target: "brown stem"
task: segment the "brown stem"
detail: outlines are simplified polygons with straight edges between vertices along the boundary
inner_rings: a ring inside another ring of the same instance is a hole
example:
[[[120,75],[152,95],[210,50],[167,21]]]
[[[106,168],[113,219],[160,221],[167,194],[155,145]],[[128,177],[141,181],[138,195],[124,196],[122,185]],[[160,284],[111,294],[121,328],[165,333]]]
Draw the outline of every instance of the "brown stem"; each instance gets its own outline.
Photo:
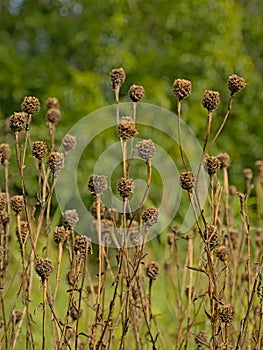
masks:
[[[182,104],[181,99],[178,99],[177,109],[178,121],[178,137],[179,147],[181,159],[183,163],[185,170],[187,170],[186,162],[185,161],[182,147],[181,132],[181,122],[180,124],[181,116],[181,106]]]

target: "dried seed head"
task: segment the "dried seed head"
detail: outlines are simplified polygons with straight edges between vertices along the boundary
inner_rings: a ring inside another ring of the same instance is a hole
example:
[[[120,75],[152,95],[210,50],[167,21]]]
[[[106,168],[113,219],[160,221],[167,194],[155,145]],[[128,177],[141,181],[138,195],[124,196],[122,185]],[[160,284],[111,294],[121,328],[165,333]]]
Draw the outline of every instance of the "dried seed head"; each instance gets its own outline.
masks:
[[[151,161],[155,153],[156,149],[151,139],[147,140],[143,140],[137,143],[136,145],[138,156],[144,160],[149,162],[150,161]]]
[[[192,85],[191,81],[183,79],[175,79],[174,83],[173,84],[173,88],[172,90],[175,95],[181,100],[191,94]]]
[[[89,179],[88,184],[88,188],[92,195],[98,195],[106,191],[108,186],[107,183],[107,177],[104,175],[96,175],[92,174]]]
[[[103,203],[100,201],[95,200],[90,208],[90,211],[93,216],[97,219],[97,209],[99,203],[100,205],[99,204],[100,213],[100,217],[102,217],[103,216],[105,211],[105,207]]]
[[[54,233],[53,238],[55,243],[60,244],[64,244],[66,242],[70,232],[63,226],[57,226],[54,231]]]
[[[159,269],[159,264],[156,262],[154,261],[152,262],[147,265],[145,270],[146,276],[150,278],[150,280],[156,280],[159,273],[160,267]]]
[[[66,135],[65,135],[62,141],[62,145],[65,150],[65,151],[69,151],[75,148],[76,144],[76,137],[69,134],[68,134]]]
[[[134,183],[132,179],[120,178],[117,184],[117,190],[119,194],[123,199],[128,198],[133,194],[135,188]]]
[[[112,89],[114,90],[118,87],[120,87],[124,83],[126,76],[123,68],[122,67],[118,68],[112,69],[110,73],[110,77],[112,85]]]
[[[248,282],[249,280],[249,275],[248,271],[246,271],[242,273],[241,277],[241,281],[244,282]]]
[[[218,160],[219,158],[220,163],[220,167],[221,169],[225,168],[229,168],[231,164],[231,160],[230,156],[226,153],[222,153],[218,155],[217,156]]]
[[[54,268],[50,259],[46,258],[46,259],[38,257],[36,260],[35,269],[36,273],[41,277],[42,281],[47,280],[50,276],[53,271],[53,267]]]
[[[25,130],[26,128],[27,117],[27,113],[21,112],[17,112],[13,113],[9,120],[9,125],[11,130],[15,132],[21,132]]]
[[[48,158],[47,163],[48,166],[52,172],[54,176],[58,176],[58,175],[60,171],[64,166],[64,154],[59,152],[58,152],[55,151],[50,153]]]
[[[24,313],[20,310],[16,309],[12,312],[11,319],[13,324],[15,324],[19,323],[22,318],[23,314]]]
[[[217,108],[217,107],[220,102],[220,95],[218,91],[206,90],[204,93],[202,100],[202,105],[210,112]]]
[[[74,286],[78,276],[75,269],[70,269],[67,273],[67,281],[69,285]]]
[[[11,198],[11,208],[13,209],[16,214],[20,214],[23,210],[25,206],[25,204],[24,199],[22,195],[16,195]]]
[[[133,220],[130,226],[130,222],[128,219],[127,223],[127,227],[129,227],[129,229],[128,229],[130,241],[133,246],[137,246],[142,244],[143,243],[142,238],[143,238],[140,233],[140,229],[139,224],[136,220]]]
[[[158,209],[154,208],[156,207],[151,207],[146,209],[145,209],[142,214],[141,217],[143,223],[147,229],[151,228],[153,225],[157,223],[159,214]]]
[[[219,260],[221,260],[223,262],[227,262],[229,257],[229,252],[227,247],[225,246],[221,246],[216,249],[216,254]]]
[[[9,159],[11,155],[11,150],[9,144],[5,144],[3,143],[1,144],[0,145],[0,161],[3,166],[5,162],[5,161]]]
[[[253,172],[252,169],[248,168],[247,168],[243,170],[243,173],[245,180],[252,180],[253,176]]]
[[[79,235],[75,237],[74,247],[74,251],[77,253],[79,253],[82,258],[83,258],[88,255],[91,255],[92,253],[92,246],[91,239],[84,235]]]
[[[260,173],[261,174],[263,174],[263,161],[261,160],[257,160],[255,163],[255,165],[257,169]]]
[[[81,308],[79,311],[75,305],[72,305],[70,308],[70,309],[69,313],[73,321],[78,320],[81,316],[83,312],[83,311]]]
[[[21,221],[20,224],[20,235],[19,232],[18,227],[16,227],[16,234],[18,241],[20,245],[24,245],[26,242],[29,235],[29,230],[28,223],[25,221]]]
[[[53,108],[49,108],[51,109],[48,109],[46,113],[46,117],[50,123],[56,124],[61,118],[61,113],[59,109]]]
[[[233,95],[241,90],[246,87],[246,83],[244,78],[237,76],[239,75],[234,74],[230,76],[229,77],[227,83],[229,89],[231,93],[231,95]]]
[[[0,211],[0,222],[4,227],[10,222],[10,218],[8,213],[5,211]]]
[[[235,310],[234,306],[228,305],[223,305],[225,306],[220,306],[218,312],[219,310],[219,318],[222,323],[228,323],[226,324],[232,323],[233,320],[235,315]]]
[[[59,102],[57,98],[55,97],[49,97],[46,102],[46,108],[47,110],[52,108],[57,109],[59,109]]]
[[[104,216],[104,218],[113,221],[111,222],[116,222],[118,219],[118,211],[116,209],[112,208],[108,208],[105,213]]]
[[[40,102],[38,98],[33,96],[26,96],[23,101],[21,105],[21,107],[22,111],[26,113],[31,114],[37,113],[40,109]]]
[[[119,137],[124,140],[133,138],[135,136],[139,133],[138,132],[136,128],[136,125],[131,117],[127,116],[122,116],[118,124],[118,127],[117,132]]]
[[[218,244],[218,231],[216,226],[212,225],[207,225],[207,226],[203,233],[204,240],[205,240],[210,250],[214,249]]]
[[[194,338],[195,342],[198,346],[198,349],[202,349],[202,345],[205,343],[207,343],[207,335],[205,331],[200,331],[200,332],[196,334]]]
[[[230,186],[229,187],[229,192],[232,196],[236,195],[237,191],[237,190],[236,186],[232,185]]]
[[[231,344],[221,343],[221,344],[217,346],[216,350],[233,350],[234,348]]]
[[[1,194],[0,192],[0,211],[4,210],[6,208],[7,202],[7,197],[6,193],[2,192]]]
[[[36,158],[40,160],[40,159],[44,158],[47,154],[48,153],[46,143],[42,141],[36,141],[32,143],[32,155]]]
[[[181,187],[189,192],[193,192],[192,191],[195,186],[195,180],[194,176],[192,172],[188,171],[189,172],[184,172],[180,174],[180,181]]]
[[[144,90],[143,86],[139,86],[134,84],[130,87],[128,94],[130,98],[133,102],[137,102],[143,98],[144,96]]]
[[[207,156],[205,160],[205,169],[208,173],[210,176],[216,174],[217,170],[219,169],[221,165],[220,161],[217,157],[211,156]]]
[[[65,210],[62,215],[63,215],[63,221],[66,226],[70,229],[74,230],[75,227],[79,220],[79,217],[76,209],[68,209],[70,210]]]

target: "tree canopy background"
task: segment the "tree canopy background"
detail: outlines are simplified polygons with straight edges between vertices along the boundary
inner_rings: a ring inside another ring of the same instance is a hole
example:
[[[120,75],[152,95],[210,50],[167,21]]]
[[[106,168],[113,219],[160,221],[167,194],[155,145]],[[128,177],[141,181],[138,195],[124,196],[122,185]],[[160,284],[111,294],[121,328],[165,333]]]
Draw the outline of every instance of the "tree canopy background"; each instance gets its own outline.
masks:
[[[0,61],[1,65],[0,80],[0,116],[5,119],[13,112],[19,110],[24,95],[34,95],[40,98],[43,106],[47,96],[56,96],[60,101],[63,117],[60,123],[61,135],[67,131],[76,121],[92,111],[114,102],[109,80],[109,72],[113,68],[122,66],[126,70],[127,78],[122,90],[122,100],[126,102],[129,86],[134,83],[145,86],[145,102],[155,104],[175,111],[176,100],[170,89],[175,78],[185,78],[191,80],[193,85],[192,94],[185,102],[183,118],[200,138],[204,135],[206,124],[206,112],[200,102],[205,89],[213,89],[221,92],[221,104],[217,111],[213,126],[214,131],[222,120],[226,106],[229,93],[226,86],[228,76],[235,73],[244,77],[249,86],[237,96],[231,116],[214,150],[221,152],[228,152],[233,160],[233,173],[240,175],[244,167],[253,167],[254,161],[262,157],[262,138],[263,122],[261,108],[263,101],[262,76],[263,68],[263,45],[262,41],[263,29],[263,3],[259,0],[244,1],[218,0],[155,1],[125,0],[91,1],[77,0],[3,0],[0,4]],[[1,137],[4,142],[7,136],[3,131]]]

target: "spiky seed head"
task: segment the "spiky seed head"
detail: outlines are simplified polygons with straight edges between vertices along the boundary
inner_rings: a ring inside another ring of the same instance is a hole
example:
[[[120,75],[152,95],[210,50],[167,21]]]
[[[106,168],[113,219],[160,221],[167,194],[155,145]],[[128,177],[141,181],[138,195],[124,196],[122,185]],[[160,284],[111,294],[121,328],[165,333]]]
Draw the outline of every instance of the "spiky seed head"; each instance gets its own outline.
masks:
[[[50,259],[46,258],[45,259],[40,257],[39,256],[36,260],[35,269],[36,272],[40,277],[42,281],[42,282],[48,279],[52,273],[54,268],[52,263]]]
[[[195,186],[195,178],[193,173],[189,171],[188,171],[180,174],[180,181],[181,187],[191,193]]]
[[[243,173],[245,180],[252,180],[253,176],[253,172],[252,169],[248,168],[247,168],[243,170]]]
[[[104,175],[98,175],[92,174],[89,179],[88,184],[88,188],[92,195],[99,195],[107,190],[108,186],[107,181],[107,177]]]
[[[214,225],[207,225],[207,226],[203,233],[204,240],[205,240],[210,250],[214,249],[218,244],[218,230],[216,226]]]
[[[218,309],[219,314],[219,318],[222,323],[226,323],[228,324],[232,323],[233,320],[235,315],[235,310],[234,306],[230,305],[222,305],[220,306],[219,307],[219,311]]]
[[[110,75],[110,77],[112,85],[112,89],[115,90],[116,88],[122,86],[125,81],[126,75],[124,70],[121,66],[120,68],[116,68],[111,70]]]
[[[221,344],[217,346],[216,350],[233,350],[234,348],[231,344],[227,343],[221,343]]]
[[[32,155],[39,160],[40,160],[46,156],[48,152],[46,144],[44,141],[34,141],[32,144]]]
[[[15,324],[19,323],[23,316],[23,311],[16,309],[12,312],[11,319],[13,324]]]
[[[134,183],[132,179],[120,178],[117,184],[117,190],[119,194],[123,199],[131,197],[133,193],[135,188]]]
[[[5,211],[0,211],[0,222],[4,227],[10,222],[10,218],[9,214]]]
[[[199,333],[195,334],[194,341],[195,339],[195,343],[199,346],[198,347],[200,346],[200,349],[204,348],[201,346],[205,343],[207,343],[207,333],[204,331],[200,331]]]
[[[78,320],[81,316],[83,312],[83,310],[82,309],[78,310],[78,308],[74,305],[73,304],[70,308],[70,309],[69,313],[73,321]]]
[[[55,97],[49,97],[46,102],[46,108],[47,110],[52,108],[57,109],[59,109],[60,108],[58,99]]]
[[[6,208],[7,202],[7,196],[5,192],[1,192],[3,193],[0,193],[0,211],[2,211]]]
[[[156,280],[158,275],[159,275],[159,269],[160,271],[159,264],[157,262],[153,261],[147,265],[145,270],[146,276],[150,278],[151,281]]]
[[[46,117],[49,122],[53,124],[56,124],[61,118],[61,113],[59,109],[55,108],[51,108],[49,109],[48,109],[46,113]]]
[[[79,218],[78,213],[76,209],[68,209],[70,210],[65,210],[62,215],[63,217],[63,221],[66,226],[70,229],[74,230],[75,227],[79,220]]]
[[[138,134],[138,132],[136,128],[136,125],[133,120],[130,116],[123,116],[118,123],[117,132],[119,137],[124,140],[129,139],[131,139]]]
[[[60,171],[64,166],[64,154],[59,152],[54,151],[50,153],[48,158],[47,163],[48,166],[52,172],[54,176],[58,176],[58,175]]]
[[[40,102],[38,98],[34,96],[26,96],[23,101],[21,105],[21,108],[23,112],[27,113],[32,115],[33,114],[37,113],[40,109]]]
[[[64,244],[66,242],[70,232],[63,226],[57,226],[54,231],[54,233],[53,238],[55,243],[60,244]]]
[[[210,90],[206,90],[204,93],[202,100],[202,105],[210,112],[216,109],[218,106],[220,102],[220,93],[217,91]]]
[[[27,115],[28,117],[27,113],[23,112],[16,112],[12,114],[9,120],[9,125],[10,129],[14,132],[21,132],[25,130],[26,129]]]
[[[174,81],[172,90],[174,94],[178,97],[179,100],[181,100],[191,94],[192,86],[192,85],[191,81],[183,79],[175,79]]]
[[[141,216],[142,221],[146,228],[149,229],[155,224],[158,222],[159,213],[158,209],[154,207],[151,207],[144,210]]]
[[[219,159],[220,163],[220,167],[221,169],[225,168],[229,168],[231,165],[231,160],[230,156],[226,153],[221,153],[216,157]]]
[[[19,244],[21,245],[25,244],[29,235],[29,227],[27,222],[25,221],[21,221],[20,224],[20,234],[17,226],[16,229],[16,234]]]
[[[144,97],[144,87],[133,84],[130,88],[128,94],[130,98],[133,102],[138,102],[140,100]]]
[[[20,214],[23,210],[25,206],[25,204],[24,199],[22,195],[16,195],[11,198],[11,206],[12,210],[17,214]]]
[[[74,251],[77,253],[79,253],[82,258],[83,258],[88,255],[91,255],[92,253],[92,246],[91,239],[84,235],[79,235],[75,237],[74,247]]]
[[[65,151],[69,151],[75,148],[76,146],[76,137],[72,135],[68,134],[66,135],[65,135],[62,141],[62,145]]]
[[[227,247],[223,245],[223,246],[218,247],[216,250],[216,254],[219,260],[223,262],[227,262],[229,258],[229,252]]]
[[[244,78],[239,76],[235,74],[229,76],[227,83],[229,89],[231,93],[231,95],[233,95],[246,87],[246,83]]]
[[[101,202],[103,201],[94,200],[94,201],[91,207],[90,206],[90,211],[93,217],[95,217],[97,220],[97,208],[99,204],[100,213],[100,217],[102,217],[103,216],[105,211],[105,207],[103,203]]]
[[[11,156],[11,150],[9,144],[2,143],[1,145],[0,143],[0,161],[3,166],[5,162],[5,161],[9,159]]]
[[[144,160],[148,162],[152,160],[152,159],[155,154],[156,149],[151,139],[147,140],[143,140],[137,143],[136,145],[138,156]]]
[[[221,164],[220,160],[216,157],[212,156],[207,156],[205,160],[205,169],[210,176],[216,174],[221,165]]]

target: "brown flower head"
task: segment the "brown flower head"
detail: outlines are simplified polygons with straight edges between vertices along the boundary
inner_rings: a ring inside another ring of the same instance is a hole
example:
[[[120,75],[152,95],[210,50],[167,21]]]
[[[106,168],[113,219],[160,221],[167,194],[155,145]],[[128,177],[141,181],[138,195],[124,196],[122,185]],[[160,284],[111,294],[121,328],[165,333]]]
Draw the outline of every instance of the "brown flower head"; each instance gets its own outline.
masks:
[[[101,202],[103,201],[94,200],[94,201],[91,207],[90,206],[90,211],[93,216],[97,219],[97,213],[98,203],[99,205],[100,213],[100,217],[102,217],[103,216],[105,211],[105,207],[103,203]]]
[[[221,344],[217,346],[216,350],[233,350],[234,348],[231,344],[227,343],[221,343]]]
[[[143,98],[144,96],[144,90],[143,86],[139,86],[134,84],[130,87],[128,94],[130,98],[133,102],[137,102]]]
[[[64,167],[64,154],[59,152],[58,152],[55,151],[50,153],[48,158],[47,163],[48,166],[52,172],[54,176],[57,176],[62,168]]]
[[[216,157],[219,159],[220,163],[220,167],[221,169],[225,168],[229,168],[231,165],[231,160],[230,156],[226,153],[221,153]]]
[[[110,75],[110,77],[112,85],[112,89],[114,90],[118,87],[119,87],[124,83],[126,76],[123,68],[121,66],[120,68],[116,68],[111,70]]]
[[[13,324],[15,324],[19,323],[22,318],[23,314],[24,313],[20,310],[16,309],[12,312],[11,319]]]
[[[147,265],[145,270],[146,276],[150,278],[150,280],[156,280],[159,273],[160,267],[159,269],[159,264],[156,262],[154,261],[152,262]]]
[[[204,93],[202,100],[202,105],[210,112],[217,108],[219,103],[220,103],[220,95],[218,91],[206,90]]]
[[[219,310],[219,318],[222,323],[228,323],[226,324],[232,323],[233,320],[235,315],[235,310],[234,306],[228,305],[222,305],[224,306],[220,306],[218,312]]]
[[[42,282],[48,279],[53,271],[53,267],[54,268],[50,259],[46,258],[46,259],[39,257],[36,260],[35,269],[36,273],[41,277]]]
[[[22,195],[16,195],[11,198],[11,208],[13,209],[16,214],[20,214],[23,210],[25,206],[25,204],[24,199]]]
[[[19,244],[21,245],[26,243],[29,234],[29,230],[28,223],[25,221],[21,221],[20,224],[20,234],[17,226],[16,230],[16,234]]]
[[[46,156],[48,152],[47,149],[46,143],[42,141],[36,141],[32,143],[32,155],[39,160],[40,160]]]
[[[7,196],[5,192],[1,192],[3,193],[0,193],[0,211],[4,210],[6,208],[7,202]]]
[[[65,210],[63,213],[63,221],[66,226],[70,229],[74,230],[75,227],[79,220],[79,217],[76,209],[68,209],[70,210]]]
[[[205,240],[210,250],[214,249],[218,244],[218,231],[216,226],[212,225],[207,225],[207,226],[203,233],[204,240]]]
[[[221,246],[216,249],[216,254],[219,260],[221,260],[223,262],[227,262],[229,257],[229,252],[227,247],[225,246]]]
[[[75,237],[74,248],[75,252],[79,253],[82,258],[83,258],[87,255],[91,255],[92,253],[92,246],[91,239],[84,235],[79,235]]]
[[[148,162],[151,161],[155,153],[156,149],[151,139],[147,140],[143,140],[137,143],[136,145],[138,156],[144,160]]]
[[[153,225],[157,223],[159,215],[159,211],[155,207],[152,207],[145,209],[142,214],[141,218],[143,223],[147,229],[151,228]]]
[[[62,145],[65,150],[65,151],[69,151],[75,148],[76,144],[76,137],[69,134],[68,134],[66,135],[65,135],[62,141]]]
[[[173,88],[172,90],[175,95],[181,100],[186,97],[190,95],[191,93],[192,86],[191,81],[183,79],[175,79],[175,80],[173,84]]]
[[[57,226],[54,231],[54,233],[53,238],[55,243],[60,244],[64,244],[66,242],[70,232],[63,226]]]
[[[117,190],[119,194],[123,199],[128,198],[133,194],[135,186],[134,187],[134,183],[132,179],[120,178],[117,184]]]
[[[26,96],[23,101],[21,105],[21,107],[22,111],[29,114],[33,114],[37,113],[40,109],[40,102],[38,98],[33,96]]]
[[[10,222],[10,218],[9,214],[5,211],[0,211],[0,222],[4,227]]]
[[[234,74],[230,76],[229,77],[227,83],[229,89],[231,93],[231,95],[233,95],[246,87],[246,83],[244,78],[237,76],[239,75]]]
[[[78,308],[74,305],[73,304],[70,308],[70,309],[69,313],[73,321],[78,320],[81,316],[83,312],[83,310],[82,309],[78,310]]]
[[[243,172],[245,180],[252,180],[253,176],[253,172],[252,169],[248,168],[244,169],[243,168]]]
[[[205,160],[205,169],[210,176],[216,174],[217,170],[219,169],[221,165],[220,161],[217,157],[211,156],[207,156]]]
[[[27,113],[21,112],[15,112],[15,114],[14,112],[10,118],[9,123],[9,125],[11,130],[15,132],[21,132],[25,130],[26,129],[27,117]]]
[[[88,188],[92,195],[98,195],[106,191],[108,186],[107,183],[107,177],[104,175],[98,175],[92,174],[89,179],[88,184]]]
[[[116,209],[112,208],[108,208],[105,213],[104,216],[104,218],[113,221],[111,222],[116,222],[118,219],[118,211]]]
[[[130,116],[122,116],[118,124],[117,131],[119,137],[124,140],[133,138],[135,136],[139,133],[138,132],[136,128],[136,125],[133,120]]]
[[[1,145],[0,143],[0,161],[3,166],[5,162],[5,161],[9,159],[11,155],[11,150],[9,144],[2,143]]]
[[[180,181],[181,187],[189,192],[193,192],[192,191],[195,186],[195,178],[192,172],[188,171],[189,172],[184,172],[180,174]]]
[[[200,331],[200,332],[196,334],[194,338],[195,342],[198,346],[198,350],[200,346],[200,349],[204,348],[201,346],[205,343],[207,343],[207,333],[204,331]]]
[[[46,107],[47,111],[49,109],[55,108],[53,109],[59,109],[60,105],[59,107],[59,102],[57,98],[55,97],[49,97],[46,102]]]
[[[47,120],[51,123],[56,124],[61,118],[61,113],[59,109],[55,108],[51,108],[47,110],[46,115]]]

